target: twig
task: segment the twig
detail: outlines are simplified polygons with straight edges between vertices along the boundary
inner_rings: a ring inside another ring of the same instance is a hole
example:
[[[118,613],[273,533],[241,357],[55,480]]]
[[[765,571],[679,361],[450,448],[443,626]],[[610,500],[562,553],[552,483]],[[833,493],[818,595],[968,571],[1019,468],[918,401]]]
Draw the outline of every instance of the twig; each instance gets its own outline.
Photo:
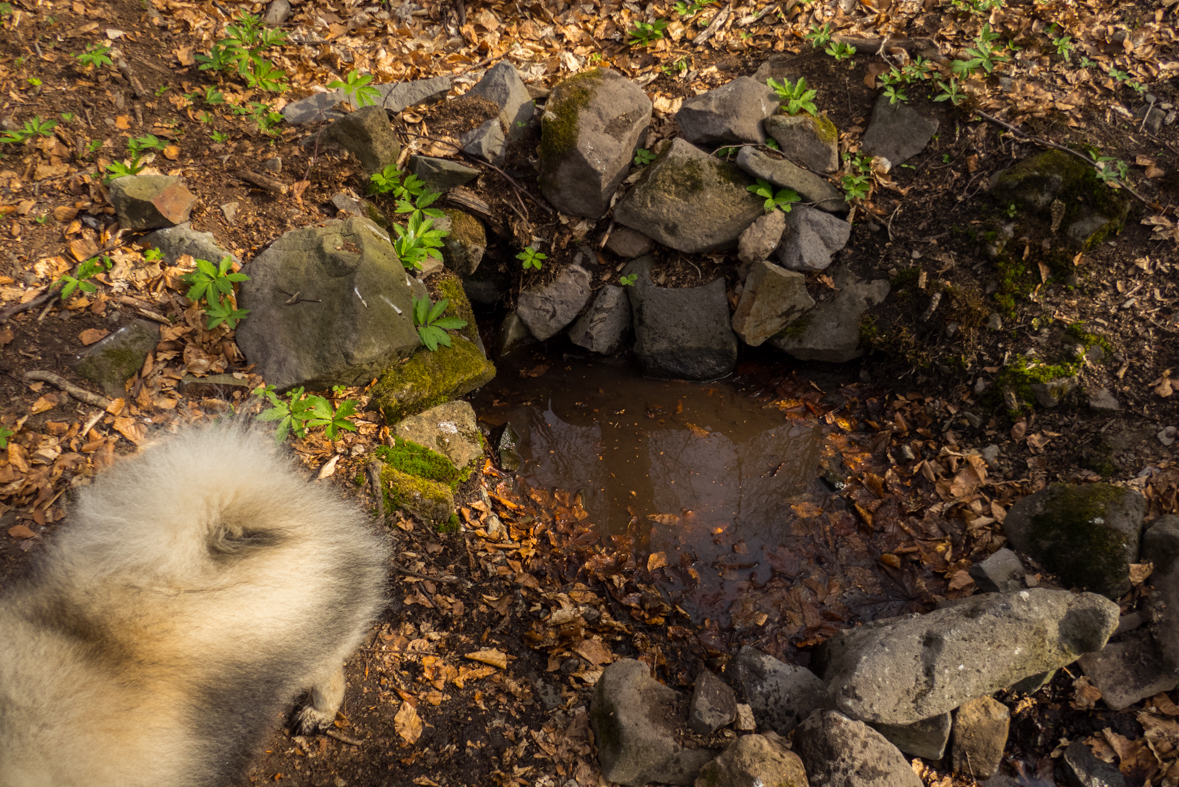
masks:
[[[378,463],[374,460],[365,467],[366,476],[372,488],[372,493],[376,500],[378,519],[383,522],[386,515],[384,504],[383,486],[380,477]]]
[[[1092,167],[1096,168],[1096,162],[1084,154],[1066,147],[1029,134],[1010,124],[975,108],[975,113],[987,120],[1003,127],[1016,134],[1037,144],[1059,150],[1077,157]],[[1116,183],[1145,205],[1149,204],[1148,200],[1143,197],[1119,179]]]
[[[919,55],[933,59],[942,60],[946,59],[941,53],[936,43],[931,38],[909,38],[905,39],[877,38],[865,38],[846,36],[832,36],[833,41],[854,47],[860,51],[872,50],[879,53],[885,45],[890,48],[898,48],[903,49],[913,55]]]
[[[719,30],[729,18],[732,12],[732,7],[730,4],[717,13],[705,30],[695,37],[692,41],[693,46],[701,46]]]
[[[287,194],[288,188],[285,184],[278,181],[255,172],[244,170],[235,175],[240,179],[248,182],[265,190],[282,195]]]
[[[24,374],[25,380],[47,382],[64,391],[75,399],[94,406],[102,408],[104,411],[111,406],[112,400],[86,390],[77,386],[58,375],[51,372],[38,370],[30,370]]]
[[[358,747],[363,746],[362,742],[351,738],[336,730],[331,728],[323,729],[323,734],[328,737],[335,739],[346,744]]]
[[[124,76],[130,85],[135,96],[140,99],[146,98],[148,94],[143,87],[138,78],[132,71],[128,63],[120,57],[115,64],[120,73]]]
[[[780,7],[779,3],[770,3],[762,9],[754,14],[741,18],[737,23],[738,26],[745,27],[757,22],[772,11]]]
[[[118,302],[125,305],[130,306],[140,315],[159,323],[166,325],[172,325],[171,321],[162,315],[148,308],[146,304],[130,296],[124,296],[117,297]]]
[[[36,308],[50,300],[57,294],[57,290],[51,286],[47,291],[24,303],[17,304],[8,308],[0,312],[0,324],[25,311],[31,310]]]
[[[468,587],[472,584],[464,579],[453,575],[435,576],[428,575],[416,572],[406,569],[395,563],[391,563],[392,568],[407,576],[429,581],[448,584],[455,583]]]

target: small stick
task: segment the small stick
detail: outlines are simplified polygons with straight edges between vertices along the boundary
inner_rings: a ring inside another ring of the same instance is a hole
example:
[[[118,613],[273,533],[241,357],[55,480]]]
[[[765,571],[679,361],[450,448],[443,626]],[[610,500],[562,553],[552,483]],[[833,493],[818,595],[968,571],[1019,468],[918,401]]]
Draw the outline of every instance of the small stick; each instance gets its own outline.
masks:
[[[729,18],[732,12],[732,7],[730,4],[717,13],[714,18],[704,31],[695,37],[692,41],[693,46],[701,46],[719,30]]]
[[[349,745],[357,747],[361,747],[363,743],[351,738],[331,728],[328,728],[322,731],[325,736],[332,738]]]
[[[104,411],[111,406],[112,400],[86,390],[51,372],[38,370],[30,370],[23,375],[26,380],[46,382],[57,387],[76,399],[83,402],[103,409]]]

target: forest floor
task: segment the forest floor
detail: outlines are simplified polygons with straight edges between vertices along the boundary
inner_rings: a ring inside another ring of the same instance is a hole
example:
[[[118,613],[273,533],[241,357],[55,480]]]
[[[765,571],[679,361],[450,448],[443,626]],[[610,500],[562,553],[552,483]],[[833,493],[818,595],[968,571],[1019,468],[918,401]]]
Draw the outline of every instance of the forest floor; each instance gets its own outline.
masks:
[[[260,59],[283,72],[281,92],[241,73],[198,68],[242,13],[263,14],[264,4],[167,0],[11,0],[0,7],[0,239],[0,585],[19,572],[68,513],[69,490],[169,424],[249,406],[249,393],[221,395],[179,385],[184,375],[234,372],[256,387],[226,325],[208,331],[201,308],[186,302],[180,269],[161,268],[115,221],[104,177],[117,164],[180,177],[200,199],[191,220],[246,263],[284,231],[332,217],[331,196],[367,186],[357,163],[314,143],[319,127],[273,123],[283,104],[354,72],[384,83],[447,75],[461,93],[505,56],[517,66],[539,101],[561,79],[593,65],[615,68],[643,86],[656,107],[647,149],[672,136],[681,100],[757,70],[770,57],[817,92],[814,102],[841,130],[841,150],[854,155],[887,71],[921,54],[936,68],[904,89],[914,107],[940,124],[925,152],[899,168],[862,177],[851,242],[842,254],[861,274],[892,279],[895,297],[875,316],[874,353],[851,366],[856,385],[817,385],[799,362],[755,352],[742,359],[736,382],[751,396],[827,430],[826,455],[842,459],[851,483],[831,498],[795,501],[802,529],[823,533],[828,553],[765,555],[775,570],[769,583],[732,578],[750,599],[721,622],[697,627],[673,603],[681,568],[642,536],[603,538],[576,498],[561,490],[528,490],[491,466],[461,490],[461,534],[443,535],[397,515],[390,528],[398,547],[390,608],[349,667],[349,695],[333,736],[305,738],[275,733],[251,781],[312,785],[599,784],[587,719],[589,694],[604,665],[621,656],[643,658],[670,684],[686,688],[703,665],[718,671],[743,643],[805,665],[814,644],[865,617],[839,601],[849,585],[875,588],[878,615],[922,609],[974,590],[966,569],[1003,544],[1001,522],[1011,503],[1053,481],[1110,481],[1133,486],[1148,496],[1148,518],[1179,511],[1179,473],[1168,427],[1179,427],[1171,376],[1179,365],[1179,142],[1175,0],[1012,2],[998,0],[629,4],[608,2],[297,3]],[[1107,711],[1083,680],[1064,672],[1032,698],[1007,696],[1014,724],[1004,769],[1024,785],[1050,783],[1060,741],[1082,736],[1137,784],[1175,777],[1176,722],[1179,709],[1165,694],[1122,713]],[[1052,143],[1100,160],[1106,188],[1127,196],[1131,209],[1121,232],[1063,261],[1051,244],[1026,243],[997,261],[983,251],[995,226],[1016,216],[986,195],[989,177]],[[501,266],[520,286],[561,267],[580,241],[598,241],[611,223],[564,219],[539,207],[534,150],[516,147],[501,173],[486,167],[469,190],[490,207],[487,266]],[[161,323],[163,339],[122,398],[98,408],[25,373],[49,371],[85,388],[72,369],[76,354],[133,317]],[[388,430],[359,388],[335,396],[359,402],[356,428],[334,442],[317,433],[292,443],[308,467],[347,490]],[[406,110],[392,119],[406,150],[458,158],[454,138],[483,119],[477,108],[451,102]],[[734,256],[658,253],[666,283],[688,286],[736,273]],[[1020,395],[1026,382],[1063,368],[1081,387],[1056,408],[1043,408]],[[109,267],[63,301],[52,285],[90,259],[109,260]],[[522,272],[515,254],[538,239],[549,258],[542,272]],[[963,101],[936,100],[950,83],[953,59],[971,64],[959,83]],[[933,763],[915,766],[928,784],[968,783]],[[1083,391],[1108,389],[1121,409],[1091,410]],[[848,544],[869,569],[848,569],[835,543]],[[1102,358],[1069,355],[1077,343],[1102,347]],[[1121,602],[1129,612],[1146,592],[1141,585]],[[601,254],[609,272],[625,262]],[[553,360],[539,351],[534,372]]]

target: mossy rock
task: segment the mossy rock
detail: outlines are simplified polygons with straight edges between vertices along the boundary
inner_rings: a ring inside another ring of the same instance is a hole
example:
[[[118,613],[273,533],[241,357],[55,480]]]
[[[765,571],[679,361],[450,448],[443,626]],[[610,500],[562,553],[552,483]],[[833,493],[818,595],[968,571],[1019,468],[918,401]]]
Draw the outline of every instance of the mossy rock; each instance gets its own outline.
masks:
[[[1102,594],[1115,601],[1130,590],[1129,565],[1137,560],[1146,502],[1136,490],[1101,483],[1085,485],[1055,484],[1016,503],[1009,512],[1004,522],[1004,531],[1013,547],[1031,557],[1060,578],[1063,585]]]
[[[442,250],[443,260],[448,269],[464,277],[471,275],[476,271],[483,258],[488,242],[485,228],[480,220],[465,211],[455,209],[443,209],[444,217],[437,222],[440,227],[449,229]]]
[[[395,423],[405,417],[474,391],[494,378],[495,367],[474,344],[461,336],[452,334],[451,347],[439,346],[434,353],[422,348],[404,363],[385,371],[372,389],[373,399],[388,423]]]
[[[403,472],[390,465],[386,465],[381,472],[382,485],[386,504],[390,510],[403,510],[424,521],[437,526],[447,522],[454,513],[455,505],[451,487],[447,484]]]
[[[463,286],[462,280],[453,274],[446,273],[435,279],[434,285],[441,297],[449,300],[450,304],[444,314],[449,317],[456,317],[466,321],[467,325],[456,333],[462,336],[482,350],[482,341],[478,331],[474,312]]]

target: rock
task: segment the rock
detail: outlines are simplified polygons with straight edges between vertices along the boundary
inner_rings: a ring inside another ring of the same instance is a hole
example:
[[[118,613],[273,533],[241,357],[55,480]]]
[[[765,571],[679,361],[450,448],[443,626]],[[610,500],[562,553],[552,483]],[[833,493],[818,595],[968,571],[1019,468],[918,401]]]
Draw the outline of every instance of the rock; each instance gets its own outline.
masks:
[[[783,155],[815,173],[831,173],[839,170],[838,129],[827,117],[815,117],[808,114],[792,115],[778,114],[765,121],[765,132],[777,142]]]
[[[677,138],[645,170],[636,184],[615,207],[614,217],[618,223],[640,230],[663,245],[687,253],[697,253],[732,247],[744,229],[764,213],[763,201],[745,189],[753,182],[737,168]]]
[[[1154,520],[1143,535],[1141,560],[1152,562],[1155,568],[1151,579],[1154,590],[1151,601],[1154,623],[1152,627],[1152,633],[1159,647],[1161,657],[1173,674],[1179,674],[1179,515],[1163,515]]]
[[[409,474],[387,465],[380,471],[383,487],[387,494],[390,508],[396,510],[402,510],[427,523],[437,525],[448,521],[455,510],[455,505],[452,488],[447,484]]]
[[[1071,787],[1126,787],[1126,780],[1116,765],[1104,762],[1095,755],[1082,739],[1076,739],[1065,749],[1062,759],[1066,778]]]
[[[195,259],[202,259],[216,263],[227,256],[237,262],[238,258],[222,247],[212,233],[195,231],[187,221],[172,227],[156,230],[143,238],[141,243],[158,248],[162,252],[164,263],[174,266],[182,255],[189,255]]]
[[[134,320],[83,351],[74,363],[74,370],[82,378],[100,386],[107,395],[113,398],[127,398],[126,382],[139,372],[150,353],[154,351],[160,339],[160,331],[157,324],[143,320]]]
[[[571,323],[586,305],[592,293],[592,276],[583,268],[575,263],[561,269],[556,278],[549,283],[520,291],[517,301],[517,314],[537,340],[544,341],[554,336]]]
[[[463,152],[482,160],[494,164],[502,163],[507,147],[507,138],[498,118],[493,118],[486,121],[477,128],[461,135],[459,139]]]
[[[470,93],[484,98],[499,106],[501,110],[498,118],[501,129],[506,130],[507,143],[511,144],[521,136],[534,114],[532,99],[518,72],[512,63],[506,60],[502,60],[494,66],[488,69],[482,78],[471,88]]]
[[[337,211],[337,217],[342,220],[352,216],[359,216],[368,219],[385,231],[389,232],[389,222],[382,212],[369,202],[358,199],[350,193],[340,192],[332,196],[331,202]]]
[[[824,270],[831,265],[834,255],[846,245],[850,237],[851,224],[828,213],[797,204],[786,217],[787,230],[783,241],[777,251],[777,260],[785,269],[807,272]]]
[[[1031,676],[1013,684],[1009,689],[1012,693],[1019,695],[1023,694],[1030,695],[1035,693],[1045,686],[1049,684],[1056,673],[1056,670],[1051,670],[1046,672]]]
[[[1119,402],[1108,389],[1099,387],[1086,390],[1089,407],[1094,410],[1101,411],[1119,411],[1121,408]]]
[[[970,567],[969,574],[975,581],[978,591],[982,593],[1005,592],[1015,591],[1022,588],[1025,571],[1023,564],[1015,553],[1009,549],[1003,547],[981,562]]]
[[[493,429],[490,435],[491,450],[496,457],[500,468],[506,472],[512,473],[517,471],[523,462],[522,457],[519,452],[520,436],[516,429],[509,423],[505,423]]]
[[[482,455],[482,444],[476,422],[475,412],[469,403],[464,401],[456,401],[443,404],[402,420],[394,425],[393,430],[396,437],[416,443],[447,457],[460,470],[467,468],[474,460]]]
[[[864,281],[858,278],[845,267],[839,267],[833,276],[838,292],[799,318],[770,340],[768,344],[801,360],[814,360],[839,363],[851,360],[863,354],[860,348],[860,320],[869,307],[882,302],[891,288],[887,280]]]
[[[651,119],[652,106],[644,91],[612,69],[593,69],[566,79],[555,87],[547,100],[541,122],[541,142],[538,150],[540,187],[546,199],[564,213],[597,219],[606,212],[612,197],[628,171],[636,148]]]
[[[776,111],[780,103],[775,92],[762,82],[742,76],[718,88],[684,100],[676,118],[681,138],[694,145],[713,146],[729,143],[763,143],[766,137],[761,124]]]
[[[811,203],[818,209],[831,213],[847,214],[849,207],[841,191],[825,179],[784,159],[776,159],[761,151],[751,147],[743,147],[736,159],[737,166],[756,178],[762,178],[780,188],[789,188],[798,193],[804,202]]]
[[[1076,386],[1076,378],[1066,377],[1039,383],[1033,383],[1029,387],[1036,401],[1043,407],[1049,408],[1057,406]]]
[[[281,390],[303,385],[312,390],[366,382],[415,351],[421,344],[412,320],[412,299],[416,288],[424,289],[407,275],[384,231],[364,218],[355,217],[286,232],[246,267],[250,279],[239,286],[239,305],[251,312],[237,329],[236,340],[246,356],[266,381]],[[299,293],[306,299],[289,305],[293,293]]]
[[[878,723],[870,725],[903,753],[932,760],[941,760],[949,741],[952,725],[952,717],[948,712],[915,723],[904,725],[891,725]]]
[[[759,724],[785,736],[815,710],[829,705],[823,683],[818,677],[805,668],[785,663],[751,647],[745,646],[740,649],[732,665],[738,680]]]
[[[704,761],[701,755],[712,758],[712,752],[685,750],[676,742],[677,708],[682,702],[681,694],[651,678],[648,666],[633,659],[622,659],[607,667],[596,684],[590,710],[590,724],[597,742],[602,775],[606,780],[631,787],[644,787],[649,781],[691,785]]]
[[[872,156],[880,156],[887,159],[894,168],[919,154],[937,131],[939,124],[937,120],[923,118],[915,109],[904,103],[892,104],[887,96],[881,94],[876,103],[861,145],[862,150]]]
[[[157,175],[132,175],[114,179],[110,183],[110,200],[116,211],[120,227],[134,231],[170,227],[188,221],[197,199],[181,182],[177,177]]]
[[[702,735],[709,735],[734,721],[737,712],[735,695],[731,687],[709,670],[703,669],[696,678],[689,713],[689,726],[693,732]]]
[[[814,302],[807,292],[803,274],[785,270],[766,261],[752,264],[732,320],[732,328],[747,345],[758,346],[777,334],[813,306]]]
[[[324,141],[336,144],[350,153],[356,158],[369,176],[383,171],[386,166],[396,166],[401,147],[392,129],[385,108],[378,106],[367,106],[356,110],[333,122],[324,132]]]
[[[485,227],[479,219],[464,211],[452,208],[445,208],[443,217],[434,220],[434,226],[449,233],[443,240],[442,255],[446,267],[465,279],[475,273],[484,256],[488,242]]]
[[[646,375],[654,377],[700,380],[715,379],[731,372],[736,365],[738,342],[731,329],[724,279],[718,279],[700,287],[677,289],[657,287],[650,277],[651,257],[645,257],[632,261],[624,270],[623,275],[637,274],[636,284],[627,288],[633,314],[636,339],[634,350]]]
[[[407,170],[423,181],[429,189],[439,192],[445,192],[453,188],[464,185],[478,177],[480,171],[452,160],[416,155],[411,155],[407,161]]]
[[[633,259],[649,253],[655,245],[650,238],[638,231],[627,227],[619,227],[612,233],[606,244],[607,249],[621,257]]]
[[[515,310],[507,314],[501,323],[497,334],[493,352],[495,359],[499,361],[520,349],[536,343],[536,339]]]
[[[989,697],[982,697],[967,702],[957,709],[955,715],[951,763],[955,773],[975,780],[988,778],[998,772],[1009,731],[1010,713],[1006,706]]]
[[[589,309],[574,322],[568,332],[570,339],[574,344],[599,354],[612,355],[618,352],[623,346],[632,325],[632,311],[629,298],[623,287],[615,285],[606,285],[598,293]]]
[[[821,710],[813,712],[798,728],[794,737],[794,749],[804,764],[810,787],[921,787],[922,783],[899,750],[873,729],[834,711]]]
[[[271,0],[267,7],[263,20],[268,27],[279,27],[287,21],[291,14],[292,9],[288,0]]]
[[[736,730],[744,732],[751,732],[757,729],[756,721],[751,706],[745,703],[738,703],[736,709],[736,718],[734,724]]]
[[[1028,555],[1057,576],[1066,587],[1078,587],[1116,599],[1130,591],[1129,565],[1138,560],[1139,542],[1146,502],[1142,495],[1135,490],[1104,484],[1075,485],[1053,484],[1046,489],[1019,500],[1010,510],[1003,524],[1005,533],[1013,549]]]
[[[1058,227],[1066,227],[1065,236],[1076,249],[1087,250],[1099,243],[1112,232],[1119,230],[1128,214],[1130,203],[1125,196],[1100,184],[1091,168],[1064,151],[1048,150],[1029,157],[1011,167],[995,173],[990,180],[991,195],[1003,208],[1013,204],[1040,218],[1055,232]]]
[[[743,735],[733,742],[717,757],[702,768],[694,787],[752,787],[756,785],[768,785],[772,787],[809,787],[802,760],[782,743],[764,735]]]
[[[509,273],[504,269],[494,266],[482,266],[473,273],[463,278],[463,285],[464,291],[471,302],[489,306],[494,305],[510,291],[512,283]]]
[[[954,605],[925,614],[873,622],[838,634],[822,645],[820,658],[830,697],[840,711],[871,723],[908,724],[950,711],[970,699],[991,694],[1026,677],[1067,665],[1083,654],[1101,649],[1118,623],[1118,605],[1092,593],[1076,595],[1066,591],[1033,589],[1001,594],[988,594],[967,598]]]
[[[394,423],[405,417],[474,391],[495,377],[495,368],[476,345],[456,333],[451,333],[451,347],[441,346],[434,352],[424,350],[417,352],[406,362],[388,369],[380,377],[371,390],[373,403],[378,407],[387,422]]]
[[[374,105],[384,109],[388,113],[396,114],[411,106],[422,103],[431,103],[443,99],[450,89],[451,83],[449,77],[440,76],[429,79],[373,85],[378,92]],[[345,114],[334,109],[337,104],[347,101],[353,108],[359,108],[348,94],[341,90],[330,90],[288,103],[282,110],[285,122],[293,125],[342,118]]]
[[[740,236],[738,243],[738,257],[742,262],[751,263],[768,259],[780,242],[786,227],[786,214],[781,210],[775,209],[756,219]]]
[[[1179,681],[1175,672],[1167,667],[1157,645],[1147,632],[1135,631],[1120,642],[1109,643],[1101,650],[1081,657],[1080,664],[1085,673],[1099,690],[1106,705],[1116,711],[1123,710],[1143,699],[1174,689]]]

